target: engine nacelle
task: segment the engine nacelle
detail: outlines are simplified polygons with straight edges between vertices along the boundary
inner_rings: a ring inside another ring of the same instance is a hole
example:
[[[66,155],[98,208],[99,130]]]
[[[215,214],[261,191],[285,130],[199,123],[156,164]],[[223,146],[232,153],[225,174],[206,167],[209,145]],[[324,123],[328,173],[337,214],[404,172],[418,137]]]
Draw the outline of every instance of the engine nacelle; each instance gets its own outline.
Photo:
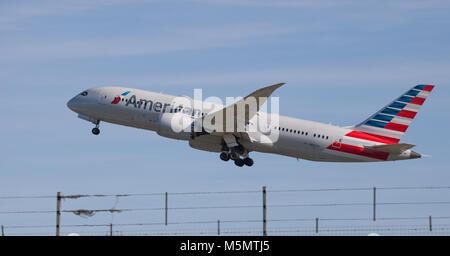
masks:
[[[189,140],[191,136],[191,129],[193,121],[192,117],[181,113],[165,113],[160,116],[158,123],[159,127],[158,126],[157,134],[161,136],[173,139],[182,140]]]

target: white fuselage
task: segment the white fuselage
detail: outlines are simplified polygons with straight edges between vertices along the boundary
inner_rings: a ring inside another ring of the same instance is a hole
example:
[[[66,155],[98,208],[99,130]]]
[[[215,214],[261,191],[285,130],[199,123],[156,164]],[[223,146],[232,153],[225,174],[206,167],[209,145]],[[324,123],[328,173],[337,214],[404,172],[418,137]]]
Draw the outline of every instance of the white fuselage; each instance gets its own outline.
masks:
[[[270,129],[279,133],[278,139],[272,143],[262,143],[255,134],[249,133],[250,139],[240,139],[239,141],[249,152],[253,151],[283,155],[307,160],[331,162],[367,162],[410,159],[411,150],[407,150],[401,154],[393,154],[365,152],[364,147],[382,144],[382,143],[345,136],[352,132],[352,128],[346,128],[284,116],[279,116],[279,124],[271,125]],[[176,96],[135,89],[118,87],[100,87],[87,90],[85,95],[77,95],[68,102],[68,107],[85,119],[93,122],[100,121],[154,131],[163,136],[176,139],[189,141],[190,145],[198,149],[216,152],[221,152],[220,146],[222,139],[212,135],[205,135],[193,139],[187,134],[168,134],[161,125],[161,117],[174,109],[173,102]],[[196,117],[207,114],[199,111],[192,114]],[[215,142],[218,146],[204,147],[200,145],[208,145]],[[200,142],[199,147],[196,143],[197,138]],[[127,95],[120,96],[129,91]]]

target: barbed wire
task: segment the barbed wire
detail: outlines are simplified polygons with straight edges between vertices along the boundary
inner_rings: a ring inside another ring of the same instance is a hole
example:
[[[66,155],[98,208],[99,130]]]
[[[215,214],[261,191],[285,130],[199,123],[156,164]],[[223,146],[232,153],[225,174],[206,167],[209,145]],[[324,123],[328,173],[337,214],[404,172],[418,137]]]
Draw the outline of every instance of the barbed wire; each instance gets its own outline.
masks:
[[[406,232],[419,233],[423,234],[434,235],[445,234],[450,232],[450,225],[444,225],[441,227],[434,227],[431,232],[426,225],[397,225],[395,226],[359,226],[321,227],[318,231],[314,228],[308,227],[274,227],[268,230],[269,235],[275,235],[284,233],[289,234],[300,234],[323,235],[331,233],[342,233],[357,234],[364,233],[365,235],[376,232],[379,233],[385,232],[385,236],[391,233],[400,232],[403,234]],[[185,229],[181,230],[116,230],[111,233],[114,235],[128,235],[132,234],[147,235],[218,235],[217,230],[211,229],[206,230],[190,229]],[[253,228],[235,228],[233,229],[224,229],[220,231],[220,235],[256,235],[262,234],[262,230]],[[111,231],[105,230],[102,231],[70,231],[70,233],[85,234],[97,234],[110,235]],[[53,232],[28,232],[26,233],[9,233],[9,235],[53,235]]]
[[[307,189],[281,189],[267,190],[267,192],[276,193],[303,192],[324,192],[347,191],[371,191],[374,187],[350,187],[346,188],[331,188],[313,189],[315,188]],[[166,193],[128,193],[126,194],[86,194],[64,195],[60,197],[63,199],[74,199],[94,197],[128,197],[151,196],[164,196]],[[208,191],[186,192],[172,192],[168,193],[172,196],[193,195],[202,195],[225,194],[246,194],[261,193],[261,190],[237,190],[233,191]],[[450,186],[409,186],[405,187],[398,186],[394,187],[376,187],[377,190],[429,190],[450,189]],[[48,199],[55,198],[55,195],[0,195],[0,199]]]
[[[59,197],[63,199],[98,198],[112,197],[116,197],[116,203],[113,208],[107,209],[63,209],[60,213],[70,213],[78,215],[82,217],[88,217],[92,216],[96,213],[113,213],[148,211],[177,211],[225,209],[244,209],[261,208],[263,204],[221,205],[193,205],[174,207],[165,207],[131,208],[116,209],[117,200],[120,198],[146,196],[178,196],[203,195],[260,194],[263,190],[236,190],[234,191],[207,191],[189,192],[155,193],[113,194],[85,194],[63,195]],[[347,202],[333,202],[313,203],[307,202],[295,203],[271,204],[265,205],[269,208],[319,207],[364,207],[373,206],[375,202]],[[281,189],[267,190],[268,193],[290,193],[313,192],[360,191],[373,191],[374,187],[349,187],[343,188],[303,189]],[[378,206],[403,206],[450,205],[450,201],[379,201],[374,205]],[[450,186],[426,186],[416,187],[412,186],[404,187],[397,186],[395,187],[376,187],[376,191],[385,190],[443,190],[450,189]],[[18,210],[0,211],[2,215],[13,214],[55,214],[56,210],[35,210]],[[6,195],[0,197],[0,199],[55,199],[57,196],[41,195]],[[318,218],[278,218],[266,220],[269,223],[302,222],[309,222],[314,223]],[[430,219],[430,225],[431,227],[431,216],[415,216],[411,217],[378,217],[376,221],[425,220]],[[113,224],[114,227],[153,226],[157,226],[166,225],[166,222],[144,222],[140,223],[123,223]],[[35,229],[54,228],[56,225],[5,225],[4,229]],[[169,225],[200,225],[217,224],[218,220],[206,220],[204,221],[186,221],[168,222]],[[350,221],[372,221],[372,218],[320,218],[320,223],[327,222]],[[111,227],[112,219],[111,223],[103,224],[83,224],[61,225],[61,227],[68,228],[82,228]],[[220,223],[260,223],[263,219],[247,219],[245,220],[220,220]],[[328,228],[329,232],[353,232],[345,229],[332,231],[332,227],[324,227],[320,226],[321,233],[326,232],[325,228]],[[439,227],[432,227],[435,233],[439,230],[443,232],[448,229],[444,223],[439,223]],[[434,220],[449,220],[450,216],[437,216],[432,218]],[[176,234],[166,230],[161,232],[167,235],[178,235],[186,231],[181,231]],[[289,231],[289,228],[277,227],[282,232],[301,232],[299,231]],[[243,234],[252,234],[253,231],[244,228]],[[221,234],[227,234],[232,231],[221,230]],[[405,231],[414,230],[411,224]],[[132,232],[130,231],[118,231],[114,230],[113,233],[117,234],[120,232]],[[98,233],[107,234],[111,232],[106,230]],[[271,233],[278,231],[271,229]],[[208,234],[200,230],[201,234]],[[390,229],[396,227],[391,225]],[[216,231],[210,233],[215,235]],[[159,232],[154,230],[149,232]],[[262,233],[259,229],[257,233]],[[229,233],[232,234],[241,234],[239,233]]]
[[[411,220],[428,220],[430,216],[417,216],[415,217],[391,217],[377,218],[378,221]],[[268,219],[267,222],[312,222],[316,221],[316,218],[287,218],[283,219]],[[372,221],[372,218],[317,218],[322,222],[345,221]],[[217,224],[219,220],[210,220],[206,221],[196,221],[168,222],[168,225],[179,225],[202,224]],[[113,224],[114,227],[121,226],[152,226],[165,225],[165,222],[152,222],[148,223],[119,223]],[[11,229],[34,228],[53,228],[55,225],[14,225],[12,226],[3,226],[6,228]],[[61,225],[61,227],[109,227],[112,223],[107,223],[103,224],[71,224]],[[262,222],[262,219],[255,219],[251,220],[248,219],[244,220],[220,220],[220,223],[224,224],[227,223],[258,223]],[[442,219],[450,219],[450,216],[437,216],[435,217],[431,217],[435,220]],[[440,226],[445,226],[448,224],[440,224]]]
[[[66,213],[73,213],[78,215],[83,214],[91,214],[99,212],[118,213],[124,212],[141,211],[161,211],[167,209],[163,207],[156,207],[154,208],[135,208],[113,209],[94,209],[90,210],[84,209],[79,209],[61,210],[61,212]],[[267,205],[267,207],[276,208],[305,207],[327,207],[350,206],[372,206],[373,203],[356,202],[354,203],[312,203],[290,204],[277,204]],[[223,206],[198,206],[176,207],[167,207],[168,210],[194,210],[217,209],[232,209],[255,208],[260,208],[262,205],[225,205]],[[409,202],[377,202],[376,204],[377,206],[388,205],[445,205],[450,204],[450,201],[436,201],[432,202],[420,201],[415,202],[411,201]],[[22,211],[0,211],[0,214],[25,214],[48,213],[55,213],[55,210],[24,210]]]

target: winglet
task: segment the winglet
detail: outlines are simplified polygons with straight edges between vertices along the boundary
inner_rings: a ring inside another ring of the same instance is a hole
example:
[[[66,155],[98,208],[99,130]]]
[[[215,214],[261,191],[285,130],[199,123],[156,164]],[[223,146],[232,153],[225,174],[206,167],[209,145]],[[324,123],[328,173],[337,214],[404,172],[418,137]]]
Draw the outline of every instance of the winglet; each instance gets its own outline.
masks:
[[[244,98],[245,99],[250,98],[248,97],[253,97],[257,98],[262,97],[269,97],[274,91],[286,83],[283,82],[281,83],[280,83],[265,87],[257,90]]]

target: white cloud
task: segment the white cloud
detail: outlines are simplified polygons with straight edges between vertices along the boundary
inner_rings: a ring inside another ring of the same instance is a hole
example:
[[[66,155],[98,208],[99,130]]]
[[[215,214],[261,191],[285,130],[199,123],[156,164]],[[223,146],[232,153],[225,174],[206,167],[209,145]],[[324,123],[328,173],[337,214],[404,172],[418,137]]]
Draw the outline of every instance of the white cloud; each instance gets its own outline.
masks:
[[[306,66],[283,68],[268,68],[257,70],[231,71],[224,71],[213,73],[201,73],[160,75],[154,74],[148,76],[118,77],[111,77],[101,83],[109,84],[126,84],[129,86],[159,84],[159,85],[193,87],[218,86],[228,85],[232,87],[244,84],[250,84],[262,86],[280,82],[287,82],[287,86],[321,86],[322,88],[340,86],[345,83],[347,87],[362,87],[377,84],[378,87],[387,88],[398,86],[403,88],[406,84],[412,86],[420,83],[439,84],[450,80],[450,75],[447,70],[450,70],[450,62],[416,63],[392,62],[388,65],[378,64],[377,66],[351,65],[337,67],[315,66]],[[367,81],[362,85],[361,81]]]
[[[44,0],[42,1],[30,1],[25,3],[17,1],[12,4],[6,4],[4,3],[0,4],[0,30],[11,29],[16,28],[18,23],[35,18],[45,16],[62,16],[94,9],[102,8],[108,6],[120,5],[145,2],[143,1],[135,0]],[[144,0],[146,2],[156,2],[161,0]]]
[[[294,31],[293,29],[284,27],[267,24],[238,24],[234,25],[230,25],[211,27],[180,29],[174,29],[162,34],[144,35],[131,35],[133,36],[120,35],[116,37],[106,38],[85,38],[77,40],[55,42],[55,40],[50,40],[47,42],[27,42],[27,44],[12,44],[8,46],[3,46],[0,50],[0,54],[3,60],[44,59],[63,59],[112,56],[120,56],[150,54],[157,54],[178,51],[192,50],[223,47],[249,43],[256,39],[289,33]]]
[[[201,3],[209,5],[228,5],[237,6],[260,7],[270,7],[293,8],[324,8],[347,7],[365,7],[372,6],[382,8],[391,7],[389,8],[414,9],[421,9],[434,8],[449,7],[449,2],[445,0],[430,0],[426,1],[420,0],[398,0],[382,2],[375,0],[362,1],[356,0],[338,0],[340,1],[332,0],[183,0],[189,2]]]
[[[191,2],[201,3],[211,5],[217,4],[224,5],[246,6],[257,7],[291,7],[314,8],[325,8],[345,5],[350,3],[354,3],[356,1],[348,0],[337,1],[331,0],[324,0],[320,1],[314,0],[305,0],[301,1],[295,0],[185,0]]]

